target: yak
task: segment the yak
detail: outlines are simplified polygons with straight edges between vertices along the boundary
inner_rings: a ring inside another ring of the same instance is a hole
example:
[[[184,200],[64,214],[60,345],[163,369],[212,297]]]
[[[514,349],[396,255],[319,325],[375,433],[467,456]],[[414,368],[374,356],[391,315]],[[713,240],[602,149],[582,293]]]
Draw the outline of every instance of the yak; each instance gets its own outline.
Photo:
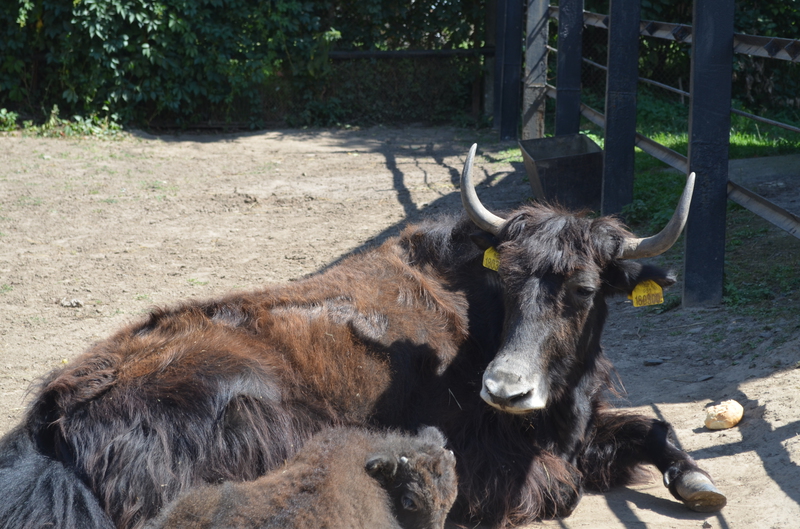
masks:
[[[0,527],[141,528],[179,494],[197,485],[253,480],[285,464],[315,432],[330,426],[363,426],[416,432],[423,424],[441,428],[457,459],[458,495],[450,517],[502,527],[571,514],[585,490],[603,490],[632,481],[642,464],[654,464],[674,497],[696,511],[717,511],[727,500],[697,463],[676,445],[673,428],[664,421],[614,410],[609,403],[613,368],[600,343],[607,312],[606,298],[628,294],[646,280],[664,287],[675,283],[674,275],[637,259],[658,255],[674,244],[686,221],[695,177],[691,173],[672,219],[660,233],[638,239],[617,218],[580,215],[549,204],[531,203],[499,216],[481,205],[471,179],[476,146],[471,146],[461,177],[462,214],[437,217],[406,227],[401,234],[305,279],[205,301],[192,301],[154,310],[45,377],[33,392],[22,421],[0,441]]]
[[[221,485],[207,485],[191,489],[166,507],[147,529],[343,529],[444,529],[446,516],[456,498],[457,486],[454,454],[445,448],[445,438],[436,427],[425,427],[415,436],[393,432],[378,432],[357,428],[328,428],[314,435],[290,461],[252,482],[226,482]]]

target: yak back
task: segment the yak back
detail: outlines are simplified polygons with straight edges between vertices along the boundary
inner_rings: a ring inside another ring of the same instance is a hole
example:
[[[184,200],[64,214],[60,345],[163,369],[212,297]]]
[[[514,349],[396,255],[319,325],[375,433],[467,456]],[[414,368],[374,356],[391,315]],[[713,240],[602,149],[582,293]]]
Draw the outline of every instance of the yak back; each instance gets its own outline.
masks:
[[[26,417],[27,427],[40,452],[73,468],[81,480],[91,489],[118,528],[139,527],[179,492],[197,484],[253,479],[282,464],[315,432],[326,425],[373,424],[400,426],[417,425],[424,392],[419,387],[431,387],[456,356],[469,331],[466,296],[450,286],[429,252],[423,264],[414,261],[420,237],[414,232],[415,242],[394,238],[379,247],[354,256],[317,275],[284,286],[231,294],[216,300],[187,302],[173,307],[155,309],[145,320],[130,325],[44,378]]]

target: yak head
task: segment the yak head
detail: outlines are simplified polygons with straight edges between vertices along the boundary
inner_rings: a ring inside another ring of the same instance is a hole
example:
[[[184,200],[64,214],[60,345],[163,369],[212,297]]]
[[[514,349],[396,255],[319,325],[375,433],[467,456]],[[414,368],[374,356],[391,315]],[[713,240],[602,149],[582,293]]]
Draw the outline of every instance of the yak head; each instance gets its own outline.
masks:
[[[658,255],[672,246],[682,230],[687,218],[694,182],[694,173],[688,176],[686,186],[672,219],[659,234],[645,238],[637,238],[627,231],[618,219],[611,217],[592,218],[545,205],[523,206],[504,219],[488,211],[476,197],[471,175],[476,146],[472,145],[462,174],[461,191],[463,205],[470,218],[481,230],[471,238],[481,249],[491,251],[497,276],[503,292],[504,317],[500,348],[483,373],[481,396],[488,404],[505,412],[521,414],[544,408],[581,383],[581,379],[593,370],[600,350],[600,337],[606,314],[605,297],[616,294],[630,294],[636,286],[651,281],[660,286],[668,286],[674,283],[674,277],[654,266],[639,264],[636,259]]]
[[[456,461],[452,452],[445,447],[446,440],[440,430],[434,427],[425,427],[415,437],[405,438],[368,457],[365,468],[388,491],[393,510],[400,527],[407,529],[444,529],[446,517],[456,499],[457,491]]]

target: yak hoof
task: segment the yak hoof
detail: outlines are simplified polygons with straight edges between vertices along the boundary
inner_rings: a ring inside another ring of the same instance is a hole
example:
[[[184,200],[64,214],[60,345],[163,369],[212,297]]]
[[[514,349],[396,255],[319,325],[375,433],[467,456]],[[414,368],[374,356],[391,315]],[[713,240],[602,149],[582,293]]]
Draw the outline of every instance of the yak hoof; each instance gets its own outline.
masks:
[[[698,512],[715,512],[720,510],[727,504],[727,498],[718,490],[710,479],[702,473],[694,471],[690,471],[677,478],[675,485],[675,489],[682,500],[691,510]]]

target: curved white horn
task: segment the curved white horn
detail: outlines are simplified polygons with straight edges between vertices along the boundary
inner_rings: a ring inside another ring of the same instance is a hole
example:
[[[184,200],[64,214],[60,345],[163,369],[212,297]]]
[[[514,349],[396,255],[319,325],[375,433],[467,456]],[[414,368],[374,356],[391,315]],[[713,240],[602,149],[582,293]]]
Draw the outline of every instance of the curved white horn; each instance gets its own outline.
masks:
[[[477,147],[477,144],[473,144],[470,149],[461,176],[461,192],[462,204],[470,218],[479,228],[492,234],[497,235],[504,224],[505,220],[498,216],[488,211],[481,203],[477,196],[472,180],[472,166]]]
[[[657,234],[644,238],[628,238],[624,241],[619,254],[621,259],[635,259],[656,256],[668,250],[675,243],[683,229],[687,220],[691,202],[695,180],[695,172],[688,174],[684,189],[674,213],[667,225]]]

